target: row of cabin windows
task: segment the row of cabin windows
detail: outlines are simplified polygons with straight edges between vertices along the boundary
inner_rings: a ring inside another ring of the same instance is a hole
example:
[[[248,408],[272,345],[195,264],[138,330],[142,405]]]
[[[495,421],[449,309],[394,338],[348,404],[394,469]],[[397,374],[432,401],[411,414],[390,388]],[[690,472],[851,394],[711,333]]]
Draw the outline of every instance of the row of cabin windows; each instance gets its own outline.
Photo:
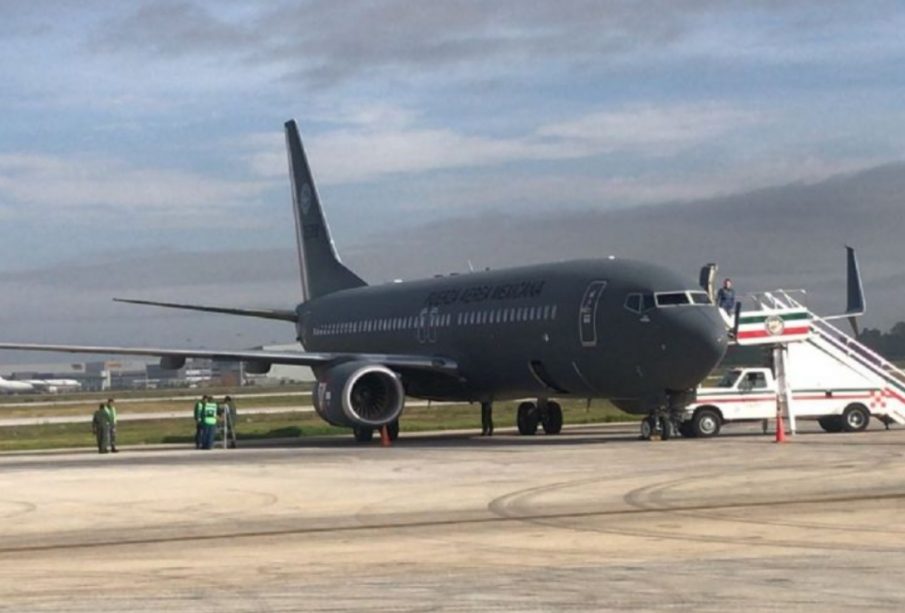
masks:
[[[443,328],[450,327],[454,321],[451,313],[421,315],[330,323],[314,327],[313,332],[315,336],[323,336],[407,330],[417,330],[426,326],[433,328]],[[546,305],[544,306],[520,307],[492,309],[457,313],[456,326],[551,320],[556,319],[557,305]]]

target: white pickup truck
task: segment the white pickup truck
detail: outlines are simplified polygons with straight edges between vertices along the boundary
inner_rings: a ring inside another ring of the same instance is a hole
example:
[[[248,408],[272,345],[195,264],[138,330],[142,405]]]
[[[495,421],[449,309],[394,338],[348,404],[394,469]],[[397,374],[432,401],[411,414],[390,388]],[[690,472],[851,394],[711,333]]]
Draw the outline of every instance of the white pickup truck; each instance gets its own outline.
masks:
[[[736,368],[727,371],[716,387],[698,387],[696,400],[687,407],[679,429],[681,435],[689,437],[711,437],[718,434],[723,424],[736,421],[761,421],[776,418],[776,383],[770,368]],[[884,391],[873,382],[860,377],[843,381],[837,369],[835,385],[829,388],[823,381],[826,377],[814,374],[811,368],[799,368],[795,374],[790,373],[790,385],[792,389],[792,411],[796,419],[816,419],[826,432],[863,431],[870,421],[871,407]]]

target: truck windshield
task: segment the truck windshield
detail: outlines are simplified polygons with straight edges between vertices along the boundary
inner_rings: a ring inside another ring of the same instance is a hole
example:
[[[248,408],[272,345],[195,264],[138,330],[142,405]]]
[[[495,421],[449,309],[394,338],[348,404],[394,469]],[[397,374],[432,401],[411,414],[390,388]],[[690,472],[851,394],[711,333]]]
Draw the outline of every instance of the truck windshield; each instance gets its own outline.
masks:
[[[741,373],[740,371],[728,371],[722,377],[716,387],[725,388],[732,388],[735,384],[739,377]]]

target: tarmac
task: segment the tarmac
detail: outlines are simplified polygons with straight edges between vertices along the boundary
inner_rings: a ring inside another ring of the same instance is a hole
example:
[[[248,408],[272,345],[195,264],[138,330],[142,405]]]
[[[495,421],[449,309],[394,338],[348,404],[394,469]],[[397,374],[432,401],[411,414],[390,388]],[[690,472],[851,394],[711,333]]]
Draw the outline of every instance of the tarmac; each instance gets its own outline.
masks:
[[[134,448],[118,454],[42,453],[0,455],[0,611],[462,611],[739,610],[900,611],[905,607],[905,430],[884,431],[876,425],[860,434],[801,433],[787,444],[776,444],[756,428],[733,428],[732,434],[708,440],[638,441],[634,425],[572,428],[557,437],[520,437],[507,432],[489,439],[470,433],[404,436],[394,446],[358,445],[346,438],[303,439],[228,451]]]

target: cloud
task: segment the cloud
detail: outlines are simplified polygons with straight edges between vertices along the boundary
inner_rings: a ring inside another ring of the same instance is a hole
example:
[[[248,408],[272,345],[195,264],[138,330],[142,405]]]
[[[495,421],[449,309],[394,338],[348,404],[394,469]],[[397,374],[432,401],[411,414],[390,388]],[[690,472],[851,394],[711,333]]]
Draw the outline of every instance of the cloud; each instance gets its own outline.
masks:
[[[894,57],[903,47],[877,46],[876,39],[894,39],[901,26],[894,2],[879,2],[869,8],[838,1],[789,0],[785,2],[751,3],[708,0],[562,0],[555,3],[514,0],[452,0],[414,5],[407,0],[355,0],[339,3],[332,0],[315,0],[275,5],[226,1],[213,5],[184,1],[147,2],[104,21],[88,43],[95,53],[114,54],[130,53],[153,58],[215,57],[245,65],[278,65],[286,75],[322,85],[339,83],[357,76],[382,77],[390,73],[412,78],[473,78],[479,74],[511,77],[555,66],[583,71],[593,66],[693,60],[703,62],[741,60],[776,64],[790,61],[817,62]],[[853,31],[856,24],[866,36]]]
[[[325,131],[306,139],[306,146],[317,172],[319,182],[326,184],[371,180],[384,175],[421,173],[433,170],[484,167],[515,162],[568,160],[619,152],[644,157],[663,157],[711,141],[732,131],[765,121],[765,113],[748,111],[722,104],[706,102],[663,106],[643,105],[590,113],[573,119],[539,126],[524,136],[498,137],[465,134],[448,128],[420,127],[411,114],[381,107],[372,112],[364,109],[353,115],[350,122],[357,125]],[[274,132],[270,135],[255,135],[246,140],[246,146],[253,150],[245,156],[253,171],[263,177],[285,176],[286,161],[282,136]]]
[[[115,213],[147,218],[156,217],[161,222],[176,214],[181,224],[193,216],[207,216],[209,224],[211,211],[227,207],[237,207],[251,199],[259,197],[271,184],[261,180],[222,179],[179,170],[149,167],[137,167],[116,159],[75,156],[69,157],[40,154],[0,154],[0,197],[8,203],[8,215],[14,210],[21,215],[35,216],[58,214],[71,217]]]

